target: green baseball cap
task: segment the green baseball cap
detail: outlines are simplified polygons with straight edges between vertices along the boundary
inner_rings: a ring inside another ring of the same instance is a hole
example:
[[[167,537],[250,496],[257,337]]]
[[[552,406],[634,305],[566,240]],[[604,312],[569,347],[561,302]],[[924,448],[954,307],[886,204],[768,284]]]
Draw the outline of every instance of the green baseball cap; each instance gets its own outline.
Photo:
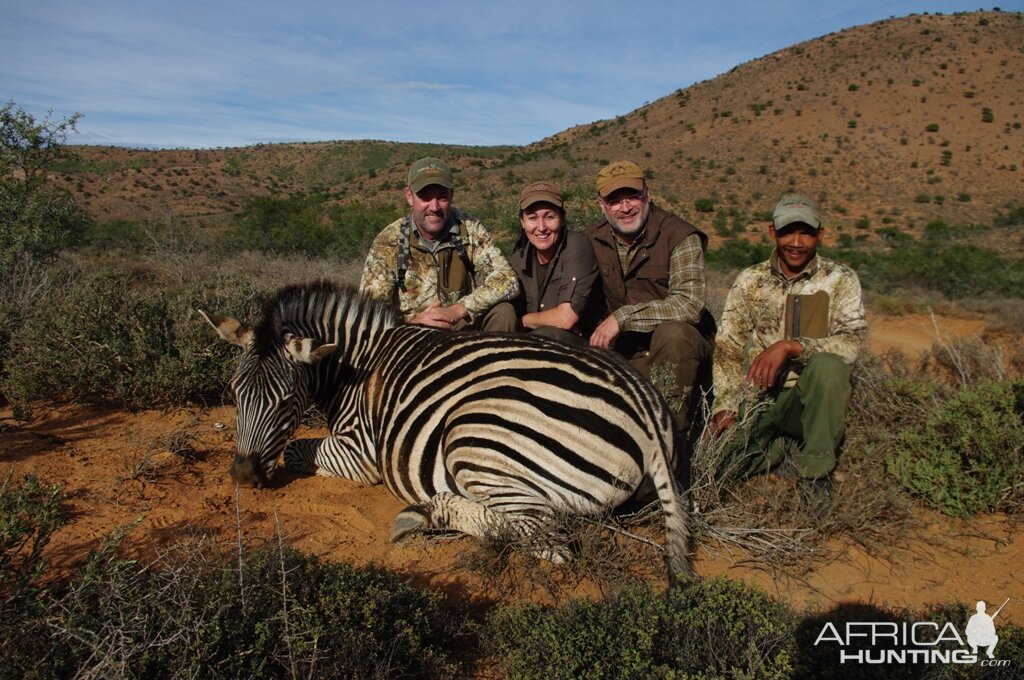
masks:
[[[801,194],[784,194],[774,208],[773,225],[776,230],[780,230],[791,224],[802,223],[816,229],[821,229],[820,212],[816,202]]]
[[[451,170],[448,165],[439,159],[431,157],[425,157],[414,162],[410,167],[408,177],[408,186],[415,194],[430,185],[439,185],[452,190],[454,186]]]

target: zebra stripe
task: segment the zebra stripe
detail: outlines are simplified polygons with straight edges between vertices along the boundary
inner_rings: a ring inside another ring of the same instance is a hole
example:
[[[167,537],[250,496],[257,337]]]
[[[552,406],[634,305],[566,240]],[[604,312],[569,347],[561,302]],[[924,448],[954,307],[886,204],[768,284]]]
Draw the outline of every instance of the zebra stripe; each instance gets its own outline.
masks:
[[[693,574],[687,554],[688,517],[671,475],[674,457],[671,416],[660,392],[625,363],[605,351],[575,348],[533,336],[443,332],[402,323],[395,310],[328,282],[284,288],[264,307],[262,320],[252,332],[239,333],[237,320],[206,316],[222,336],[245,348],[233,382],[238,408],[238,452],[231,474],[240,482],[261,484],[271,477],[283,448],[286,467],[384,485],[396,496],[411,505],[396,518],[393,540],[426,527],[450,528],[480,537],[496,525],[527,535],[557,511],[595,515],[629,500],[646,474],[652,479],[665,519],[670,577]],[[312,399],[328,417],[330,437],[295,441],[284,447]]]

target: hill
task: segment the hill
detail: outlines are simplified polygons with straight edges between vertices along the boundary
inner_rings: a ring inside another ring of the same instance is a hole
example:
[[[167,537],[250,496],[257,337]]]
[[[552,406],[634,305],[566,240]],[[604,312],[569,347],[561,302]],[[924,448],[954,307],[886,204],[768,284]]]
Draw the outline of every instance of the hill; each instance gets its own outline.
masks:
[[[647,168],[656,199],[718,236],[761,233],[764,216],[780,193],[794,188],[818,196],[834,229],[861,240],[896,230],[914,234],[935,218],[955,225],[986,224],[1018,201],[1024,168],[1023,14],[994,11],[905,17],[855,27],[793,46],[736,67],[722,75],[675,92],[615,119],[583,124],[525,147],[471,147],[367,141],[269,145],[233,149],[148,151],[106,147],[78,147],[83,161],[64,168],[60,176],[99,220],[222,219],[241,210],[252,196],[323,192],[336,201],[398,204],[408,162],[427,153],[447,158],[458,172],[459,204],[485,217],[514,212],[514,198],[522,184],[537,178],[551,178],[589,202],[594,173],[610,159],[632,158]],[[1018,235],[1008,249],[1020,252],[1024,247]]]

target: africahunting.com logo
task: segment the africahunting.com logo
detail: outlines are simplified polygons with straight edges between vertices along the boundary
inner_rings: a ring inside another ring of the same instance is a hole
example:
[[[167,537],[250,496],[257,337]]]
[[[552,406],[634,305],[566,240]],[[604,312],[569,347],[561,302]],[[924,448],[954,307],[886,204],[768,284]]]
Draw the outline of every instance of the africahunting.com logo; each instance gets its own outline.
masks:
[[[953,622],[938,623],[933,621],[908,622],[876,621],[832,623],[826,621],[814,642],[815,646],[836,645],[838,662],[842,664],[974,664],[982,666],[1006,667],[1010,665],[1010,659],[996,659],[995,652],[999,639],[994,621],[1009,601],[1008,597],[994,613],[988,614],[986,601],[977,601],[976,611],[966,623],[962,633]]]

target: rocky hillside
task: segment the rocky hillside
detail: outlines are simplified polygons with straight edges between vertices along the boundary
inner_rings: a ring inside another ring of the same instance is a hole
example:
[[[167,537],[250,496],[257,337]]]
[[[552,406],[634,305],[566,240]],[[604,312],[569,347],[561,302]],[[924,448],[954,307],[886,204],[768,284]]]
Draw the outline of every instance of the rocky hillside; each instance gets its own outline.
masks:
[[[997,12],[908,16],[855,27],[794,46],[741,65],[720,76],[677,91],[615,119],[586,123],[525,147],[466,147],[362,141],[258,146],[238,149],[146,151],[104,147],[80,147],[82,160],[59,175],[98,219],[216,219],[238,211],[251,196],[322,191],[339,201],[398,202],[408,161],[429,153],[449,159],[459,174],[459,203],[469,210],[490,213],[510,207],[522,183],[544,177],[589,193],[596,170],[611,159],[632,158],[647,168],[656,198],[718,235],[759,233],[777,194],[793,188],[819,196],[835,230],[862,238],[874,238],[880,229],[916,233],[933,218],[957,225],[990,223],[996,214],[1021,203],[1024,168],[1024,14]]]

